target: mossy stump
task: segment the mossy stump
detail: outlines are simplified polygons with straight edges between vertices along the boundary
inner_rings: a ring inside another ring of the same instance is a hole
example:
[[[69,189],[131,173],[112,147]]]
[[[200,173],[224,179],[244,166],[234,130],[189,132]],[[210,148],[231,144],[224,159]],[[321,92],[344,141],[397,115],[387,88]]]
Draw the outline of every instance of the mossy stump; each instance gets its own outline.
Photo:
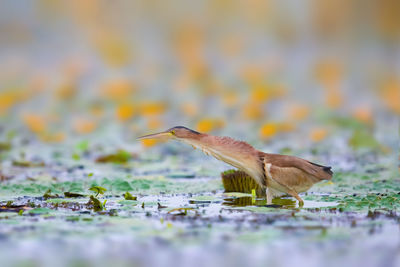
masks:
[[[255,189],[257,198],[258,197],[264,197],[266,196],[266,192],[248,175],[245,172],[237,170],[229,170],[222,173],[221,174],[222,182],[226,193],[227,192],[236,192],[247,193],[251,194],[252,193],[252,189]]]

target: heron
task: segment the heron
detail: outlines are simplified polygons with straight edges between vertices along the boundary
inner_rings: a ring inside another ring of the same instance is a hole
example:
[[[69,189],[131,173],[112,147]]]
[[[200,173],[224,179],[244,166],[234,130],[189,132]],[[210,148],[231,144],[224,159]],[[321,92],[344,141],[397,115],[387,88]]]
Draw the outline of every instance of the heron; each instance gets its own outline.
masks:
[[[309,190],[314,184],[324,180],[330,180],[333,174],[331,167],[320,165],[298,157],[287,155],[265,153],[256,149],[248,143],[228,137],[215,136],[208,134],[195,131],[183,126],[176,126],[165,131],[138,137],[137,140],[152,139],[176,140],[191,145],[195,149],[201,149],[205,154],[210,155],[246,173],[260,185],[266,192],[267,204],[272,204],[273,198],[288,194],[298,200],[299,206],[303,206],[304,202],[298,194]]]

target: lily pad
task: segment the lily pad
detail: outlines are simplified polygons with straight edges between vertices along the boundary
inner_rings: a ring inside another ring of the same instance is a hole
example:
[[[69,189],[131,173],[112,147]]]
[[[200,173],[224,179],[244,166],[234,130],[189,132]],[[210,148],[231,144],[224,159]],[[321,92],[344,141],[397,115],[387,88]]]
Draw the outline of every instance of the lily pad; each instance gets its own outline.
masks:
[[[28,211],[28,213],[33,214],[47,214],[52,212],[52,210],[47,208],[35,208],[33,209]]]
[[[139,202],[135,200],[119,200],[118,203],[122,205],[132,205],[134,206],[138,204]]]
[[[195,176],[195,174],[194,173],[178,172],[172,172],[174,173],[169,173],[169,174],[165,176],[168,178],[194,178]]]
[[[193,197],[189,200],[191,204],[202,203],[220,202],[222,200],[214,196],[203,195],[201,196],[197,196]]]

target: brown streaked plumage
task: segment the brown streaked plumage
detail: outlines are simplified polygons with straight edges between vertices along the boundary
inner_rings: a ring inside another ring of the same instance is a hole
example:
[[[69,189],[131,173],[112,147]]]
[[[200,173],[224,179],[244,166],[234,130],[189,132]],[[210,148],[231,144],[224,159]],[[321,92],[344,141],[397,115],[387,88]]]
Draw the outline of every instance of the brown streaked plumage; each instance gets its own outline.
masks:
[[[267,202],[271,203],[273,197],[284,194],[288,194],[294,197],[298,200],[301,206],[303,201],[298,194],[307,191],[314,184],[322,180],[330,180],[332,177],[331,167],[322,166],[294,156],[265,153],[257,150],[246,142],[236,140],[229,137],[219,137],[197,132],[182,126],[177,126],[163,132],[139,137],[138,140],[154,138],[170,138],[190,144],[195,148],[200,148],[203,152],[229,164],[245,172],[250,176],[261,186],[267,189]]]

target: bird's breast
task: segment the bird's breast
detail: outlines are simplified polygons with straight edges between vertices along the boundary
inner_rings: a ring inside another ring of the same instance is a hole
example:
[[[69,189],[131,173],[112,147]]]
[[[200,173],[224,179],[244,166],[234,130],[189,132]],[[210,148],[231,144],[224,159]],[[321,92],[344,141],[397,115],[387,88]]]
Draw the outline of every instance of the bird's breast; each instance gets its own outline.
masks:
[[[264,175],[261,167],[257,159],[255,159],[250,155],[236,153],[232,153],[221,150],[212,149],[208,149],[207,152],[216,158],[237,168],[245,172],[250,176],[261,186],[263,186]]]

